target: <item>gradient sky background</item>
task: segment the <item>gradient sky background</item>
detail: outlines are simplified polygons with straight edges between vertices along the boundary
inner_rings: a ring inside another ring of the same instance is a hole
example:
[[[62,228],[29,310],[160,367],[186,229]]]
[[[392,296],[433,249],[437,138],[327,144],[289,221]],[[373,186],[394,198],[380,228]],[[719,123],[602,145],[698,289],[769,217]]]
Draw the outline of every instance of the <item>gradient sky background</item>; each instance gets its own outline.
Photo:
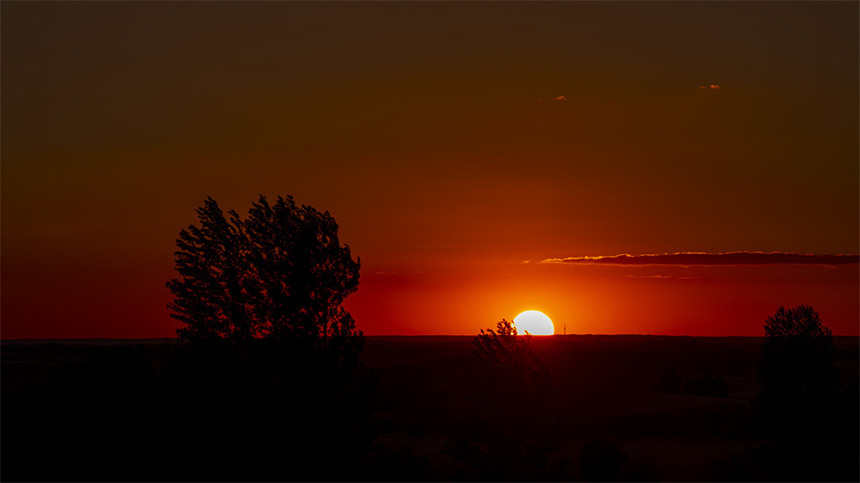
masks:
[[[810,254],[857,254],[860,235],[858,144],[858,4],[854,2],[556,2],[550,3],[2,2],[2,338],[172,337],[178,323],[168,317],[166,280],[172,277],[174,242],[180,229],[196,221],[194,211],[209,194],[225,208],[245,212],[258,194],[285,195],[335,215],[343,239],[362,260],[361,288],[346,303],[366,334],[471,334],[527,309],[540,309],[554,319],[558,332],[717,335],[762,335],[761,323],[780,305],[812,304],[836,334],[857,335],[860,312],[858,265],[809,263],[736,266],[538,263],[549,258],[703,252],[759,251]]]

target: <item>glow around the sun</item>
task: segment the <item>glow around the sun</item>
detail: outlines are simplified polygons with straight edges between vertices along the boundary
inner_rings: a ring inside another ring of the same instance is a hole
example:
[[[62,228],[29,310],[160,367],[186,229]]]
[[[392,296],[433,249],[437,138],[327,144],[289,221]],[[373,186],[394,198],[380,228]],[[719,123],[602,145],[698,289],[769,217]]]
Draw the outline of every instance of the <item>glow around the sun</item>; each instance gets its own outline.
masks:
[[[513,321],[516,328],[519,334],[525,334],[526,332],[532,335],[554,335],[554,326],[550,318],[541,312],[534,310],[527,310],[516,316]]]

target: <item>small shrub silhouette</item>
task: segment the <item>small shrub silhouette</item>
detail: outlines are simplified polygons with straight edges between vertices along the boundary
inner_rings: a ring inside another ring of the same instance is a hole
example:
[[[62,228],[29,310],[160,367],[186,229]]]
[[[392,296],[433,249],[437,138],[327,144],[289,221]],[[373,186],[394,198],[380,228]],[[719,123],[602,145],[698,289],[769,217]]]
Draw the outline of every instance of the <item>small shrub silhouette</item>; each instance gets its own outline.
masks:
[[[469,477],[494,481],[535,481],[563,479],[567,473],[568,462],[552,455],[558,445],[557,423],[548,418],[547,404],[551,401],[554,388],[546,368],[530,349],[531,335],[519,336],[511,323],[502,318],[495,330],[483,330],[473,339],[474,381],[472,394],[476,408],[467,418],[463,425],[468,435],[449,440],[446,445],[448,453],[478,472]]]

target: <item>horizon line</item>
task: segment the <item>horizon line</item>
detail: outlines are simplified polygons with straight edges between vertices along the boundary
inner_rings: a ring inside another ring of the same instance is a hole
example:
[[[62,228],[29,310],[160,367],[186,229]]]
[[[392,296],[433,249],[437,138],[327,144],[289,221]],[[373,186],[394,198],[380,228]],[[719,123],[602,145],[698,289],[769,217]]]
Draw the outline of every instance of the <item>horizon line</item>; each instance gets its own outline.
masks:
[[[81,343],[90,341],[99,342],[126,341],[155,341],[176,342],[180,340],[176,337],[152,337],[130,338],[95,337],[82,337],[78,338],[0,338],[0,344],[28,343],[73,342]],[[757,335],[707,335],[673,334],[633,333],[570,333],[566,334],[538,335],[530,335],[535,338],[596,336],[605,337],[654,337],[719,338],[763,338],[765,334]],[[474,338],[479,334],[378,334],[368,335],[364,334],[364,338],[395,337],[467,337]],[[851,337],[860,338],[860,334],[831,334],[835,337]],[[526,334],[517,334],[523,336]]]

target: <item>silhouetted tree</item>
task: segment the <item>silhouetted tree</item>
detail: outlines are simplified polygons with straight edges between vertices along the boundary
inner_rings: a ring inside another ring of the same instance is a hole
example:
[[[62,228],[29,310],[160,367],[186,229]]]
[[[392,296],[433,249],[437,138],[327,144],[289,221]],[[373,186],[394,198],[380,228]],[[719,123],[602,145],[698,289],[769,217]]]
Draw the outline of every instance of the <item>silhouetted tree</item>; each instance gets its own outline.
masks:
[[[816,425],[817,413],[830,403],[838,388],[838,374],[832,361],[832,332],[822,325],[819,315],[812,307],[802,305],[788,308],[780,306],[776,313],[768,318],[764,324],[765,340],[763,344],[760,372],[761,389],[759,404],[760,415],[768,429],[781,433],[789,434],[812,429]]]
[[[185,428],[186,438],[172,443],[171,452],[183,454],[185,463],[172,479],[313,479],[340,480],[370,446],[371,434],[366,406],[370,392],[351,374],[363,345],[363,336],[341,303],[358,288],[360,261],[352,258],[349,246],[340,243],[335,218],[306,205],[298,206],[291,197],[279,197],[272,204],[262,194],[243,219],[235,210],[225,214],[211,197],[197,209],[198,223],[180,231],[175,258],[178,277],[166,283],[174,296],[170,315],[185,324],[177,332],[181,339],[192,343],[178,346],[165,360],[161,381],[165,408],[187,408],[179,411],[166,411],[164,416],[170,424]],[[230,448],[230,458],[223,458],[224,448]]]
[[[483,330],[473,338],[473,353],[480,360],[479,373],[484,386],[493,390],[503,390],[508,399],[514,398],[519,399],[521,403],[541,404],[549,398],[552,390],[552,385],[549,373],[541,361],[535,356],[530,347],[532,335],[518,335],[517,330],[510,321],[503,319],[497,323],[496,332],[491,329]]]
[[[537,362],[529,348],[531,338],[528,334],[518,337],[516,328],[507,319],[502,319],[497,325],[495,333],[492,329],[482,330],[473,340],[473,352],[483,361],[485,368],[504,374],[506,379],[528,383],[543,369]]]
[[[763,447],[757,453],[771,456],[756,460],[766,471],[781,480],[810,481],[856,480],[858,427],[846,424],[852,420],[856,421],[857,406],[846,412],[840,411],[839,376],[833,362],[831,331],[822,324],[818,313],[808,305],[786,308],[781,306],[764,324],[765,340],[763,344],[760,374],[761,390],[756,408],[759,421],[772,442],[771,448]]]
[[[176,267],[180,277],[169,281],[167,285],[176,299],[169,305],[171,316],[186,324],[177,334],[184,340],[226,339],[241,340],[256,338],[289,339],[306,338],[319,340],[322,346],[327,347],[332,337],[342,340],[360,334],[351,316],[340,306],[344,299],[358,288],[360,260],[353,260],[348,246],[339,244],[336,220],[327,212],[321,213],[308,205],[297,206],[291,197],[279,197],[272,206],[262,194],[244,221],[234,210],[227,217],[211,197],[196,211],[201,225],[192,225],[180,232],[175,253]]]
[[[364,341],[351,316],[340,305],[358,287],[360,261],[352,259],[349,247],[340,243],[335,218],[308,206],[297,206],[291,197],[279,197],[272,205],[262,194],[243,219],[233,210],[226,215],[211,197],[197,211],[199,223],[180,231],[175,258],[179,277],[166,283],[176,299],[169,306],[172,316],[185,324],[177,332],[182,340],[194,343],[181,345],[166,365],[163,382],[178,407],[192,407],[196,410],[171,413],[193,436],[193,450],[182,448],[188,462],[184,470],[218,464],[220,476],[234,481],[249,473],[245,463],[253,458],[268,462],[256,464],[256,474],[275,475],[291,470],[295,479],[309,479],[315,474],[334,481],[369,446],[365,406],[367,393],[351,390],[352,374]],[[271,445],[249,445],[233,449],[234,457],[225,461],[216,457],[223,448],[263,433],[248,424],[246,414],[262,413],[270,434],[292,434]],[[328,450],[342,457],[320,469],[320,457]]]

